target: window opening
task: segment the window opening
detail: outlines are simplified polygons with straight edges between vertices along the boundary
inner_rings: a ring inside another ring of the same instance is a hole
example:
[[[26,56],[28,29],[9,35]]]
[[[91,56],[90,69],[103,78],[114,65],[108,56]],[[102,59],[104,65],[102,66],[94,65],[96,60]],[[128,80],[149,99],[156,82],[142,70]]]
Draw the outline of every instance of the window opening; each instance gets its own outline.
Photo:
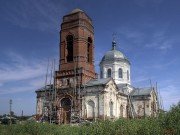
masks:
[[[107,74],[107,78],[111,78],[111,69],[108,69]]]
[[[123,78],[123,72],[121,68],[119,68],[119,78]]]
[[[88,37],[88,41],[87,52],[87,61],[90,62],[91,62],[91,49],[92,41],[90,37]]]
[[[67,57],[67,62],[72,62],[73,60],[73,36],[72,35],[68,35],[66,41],[67,39],[67,54],[68,52]]]

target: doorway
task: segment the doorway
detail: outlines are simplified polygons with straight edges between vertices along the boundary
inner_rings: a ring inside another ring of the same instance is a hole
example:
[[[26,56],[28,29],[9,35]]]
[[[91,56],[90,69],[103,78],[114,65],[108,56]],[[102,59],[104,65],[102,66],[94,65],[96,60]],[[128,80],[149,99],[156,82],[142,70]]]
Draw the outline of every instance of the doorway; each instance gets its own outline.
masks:
[[[70,123],[71,117],[71,100],[68,98],[63,98],[61,101],[62,112],[63,116],[63,123],[66,124]]]

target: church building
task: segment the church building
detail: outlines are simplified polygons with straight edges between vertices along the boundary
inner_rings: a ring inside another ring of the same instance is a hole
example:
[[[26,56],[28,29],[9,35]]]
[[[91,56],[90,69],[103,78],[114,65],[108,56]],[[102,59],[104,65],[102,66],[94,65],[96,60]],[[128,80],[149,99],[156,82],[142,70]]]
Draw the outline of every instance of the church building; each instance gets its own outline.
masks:
[[[98,73],[95,73],[94,58],[94,29],[91,18],[83,11],[79,9],[76,9],[63,17],[63,21],[61,25],[60,38],[60,54],[59,67],[58,71],[55,71],[54,83],[36,90],[37,98],[37,106],[36,111],[38,120],[51,120],[58,121],[59,124],[77,122],[83,119],[84,120],[94,121],[96,120],[117,119],[121,117],[128,118],[138,118],[152,116],[156,116],[158,112],[158,101],[156,91],[153,87],[141,88],[136,88],[131,85],[131,77],[130,62],[124,54],[116,48],[116,42],[112,40],[112,48],[107,52],[105,54],[99,64],[100,68],[100,75],[98,79]]]

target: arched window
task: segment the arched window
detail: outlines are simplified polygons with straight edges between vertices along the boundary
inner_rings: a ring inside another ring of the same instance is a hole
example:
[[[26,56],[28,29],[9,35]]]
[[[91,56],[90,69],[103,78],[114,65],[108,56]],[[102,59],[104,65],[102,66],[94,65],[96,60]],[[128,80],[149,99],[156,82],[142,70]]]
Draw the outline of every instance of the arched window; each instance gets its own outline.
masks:
[[[92,62],[92,51],[91,53],[92,40],[89,36],[88,38],[88,42],[87,51],[87,60],[88,62]]]
[[[111,100],[110,105],[110,117],[113,117],[113,102]]]
[[[95,105],[93,101],[91,100],[89,100],[87,104],[88,105],[87,108],[87,117],[90,118],[94,118],[94,109]]]
[[[67,43],[67,62],[72,62],[73,60],[73,36],[72,35],[68,35],[66,39]]]
[[[111,69],[108,69],[107,72],[107,78],[111,78]]]
[[[129,80],[129,71],[127,69],[127,80]]]
[[[119,74],[119,78],[123,78],[123,72],[121,68],[120,67],[118,72]]]
[[[63,98],[61,101],[61,105],[62,107],[67,106],[71,106],[71,100],[68,98]]]

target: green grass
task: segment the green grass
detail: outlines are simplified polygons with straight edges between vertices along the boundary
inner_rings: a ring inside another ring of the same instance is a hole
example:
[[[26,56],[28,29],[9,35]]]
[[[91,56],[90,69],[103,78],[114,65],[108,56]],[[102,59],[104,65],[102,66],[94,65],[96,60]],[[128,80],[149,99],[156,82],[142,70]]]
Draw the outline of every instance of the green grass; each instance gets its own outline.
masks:
[[[78,126],[62,125],[60,126],[52,124],[44,123],[33,123],[18,124],[10,126],[9,125],[3,126],[5,125],[0,125],[0,135],[151,135],[170,134],[168,133],[174,134],[178,134],[179,129],[169,129],[163,125],[162,121],[158,119],[152,118],[147,118],[143,119],[120,119],[113,122],[114,121],[95,122],[89,125]]]
[[[158,118],[154,118],[134,119],[121,119],[114,121],[95,122],[93,123],[80,126],[64,125],[60,125],[62,126],[52,124],[44,123],[35,123],[35,122],[19,124],[7,125],[0,125],[0,135],[180,135],[180,101],[177,106],[172,106],[169,112],[167,113],[161,113]]]

